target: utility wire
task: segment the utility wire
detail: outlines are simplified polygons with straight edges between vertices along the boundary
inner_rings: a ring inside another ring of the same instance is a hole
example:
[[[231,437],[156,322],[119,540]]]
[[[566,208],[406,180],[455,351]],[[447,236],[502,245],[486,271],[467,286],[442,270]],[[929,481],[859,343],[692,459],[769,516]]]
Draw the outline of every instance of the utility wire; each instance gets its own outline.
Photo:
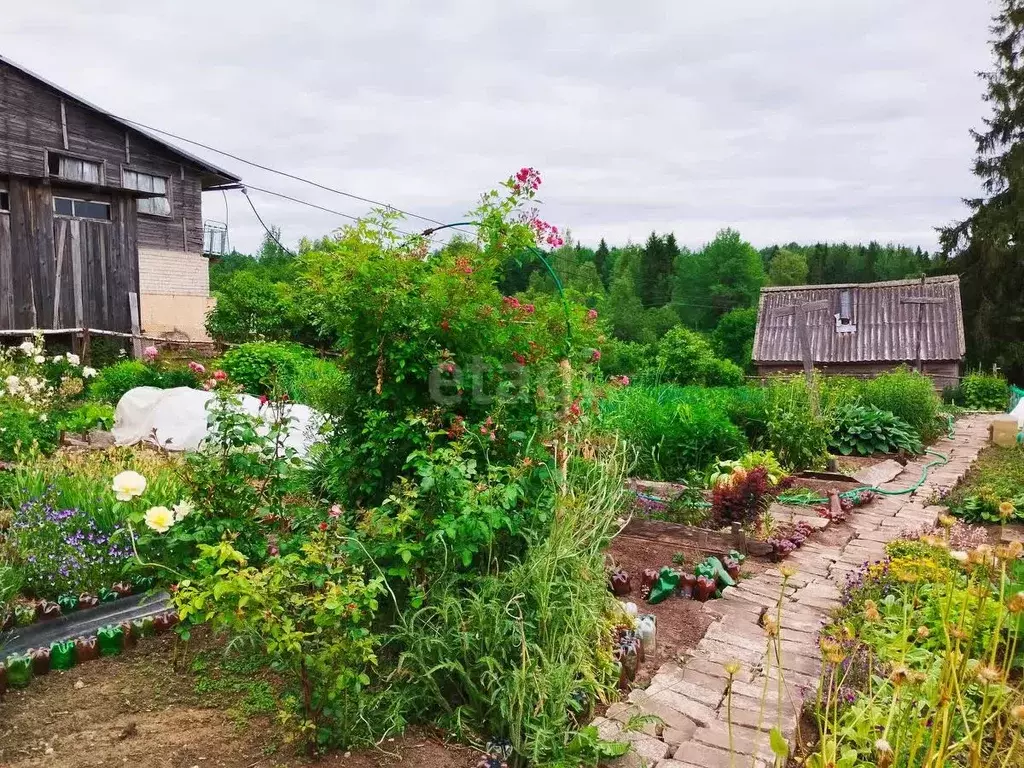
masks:
[[[193,140],[137,121],[122,117],[116,118],[139,127],[213,152],[250,166],[294,180],[299,181],[329,192],[376,206],[386,208],[397,212],[405,216],[421,220],[436,225],[444,225],[444,222],[395,207],[388,203],[361,196],[322,184],[318,182],[247,159],[204,143]]]
[[[258,221],[263,227],[267,235],[286,253],[295,258],[296,254],[282,244],[278,238],[270,228],[265,223],[248,194],[247,190],[243,186],[242,192],[249,204]]]

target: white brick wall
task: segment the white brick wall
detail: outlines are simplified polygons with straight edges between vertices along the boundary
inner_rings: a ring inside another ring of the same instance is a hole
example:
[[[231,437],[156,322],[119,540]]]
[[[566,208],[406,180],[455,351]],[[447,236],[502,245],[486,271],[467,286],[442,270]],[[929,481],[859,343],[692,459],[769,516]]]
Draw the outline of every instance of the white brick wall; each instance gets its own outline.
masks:
[[[146,294],[183,295],[209,297],[209,282],[208,259],[197,253],[140,248],[139,259],[140,293]]]

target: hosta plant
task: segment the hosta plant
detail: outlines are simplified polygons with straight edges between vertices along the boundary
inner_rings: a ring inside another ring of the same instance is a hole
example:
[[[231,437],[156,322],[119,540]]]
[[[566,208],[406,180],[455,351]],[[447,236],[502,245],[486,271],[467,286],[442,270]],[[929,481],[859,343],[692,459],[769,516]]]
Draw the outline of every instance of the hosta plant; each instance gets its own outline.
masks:
[[[907,423],[890,412],[871,406],[848,404],[838,408],[834,416],[830,438],[830,447],[844,455],[868,455],[901,451],[916,454],[923,452],[919,434]]]

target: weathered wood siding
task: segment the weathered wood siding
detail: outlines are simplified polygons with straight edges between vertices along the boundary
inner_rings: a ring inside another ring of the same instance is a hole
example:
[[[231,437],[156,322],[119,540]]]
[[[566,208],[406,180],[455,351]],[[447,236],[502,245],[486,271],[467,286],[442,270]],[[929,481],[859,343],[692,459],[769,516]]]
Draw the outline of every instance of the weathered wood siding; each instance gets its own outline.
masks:
[[[105,186],[121,188],[123,168],[168,177],[171,217],[138,214],[138,241],[141,246],[198,253],[202,250],[201,182],[199,168],[181,160],[157,143],[90,109],[83,107],[0,60],[0,177],[10,175],[43,178],[47,176],[46,149],[103,163]]]
[[[12,276],[11,222],[9,213],[0,213],[0,328],[14,328],[14,302]]]
[[[111,221],[101,221],[53,215],[53,192],[47,184],[11,179],[11,212],[0,214],[0,328],[18,329],[87,327],[128,332],[131,328],[128,298],[130,292],[139,293],[137,229],[134,198],[114,195],[111,200]]]
[[[53,296],[54,314],[62,327],[86,327],[130,332],[131,326],[128,294],[139,294],[136,219],[133,198],[117,197],[112,201],[110,222],[54,216],[54,224],[56,289]]]

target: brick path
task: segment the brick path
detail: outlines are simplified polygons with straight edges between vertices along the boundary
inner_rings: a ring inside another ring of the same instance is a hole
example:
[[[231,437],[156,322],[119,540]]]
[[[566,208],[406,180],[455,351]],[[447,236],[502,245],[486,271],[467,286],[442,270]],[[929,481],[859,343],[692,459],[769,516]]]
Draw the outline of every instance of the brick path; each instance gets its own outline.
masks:
[[[780,595],[784,593],[781,624],[783,682],[782,731],[792,743],[803,702],[816,696],[821,664],[816,634],[838,601],[847,577],[867,562],[882,558],[885,544],[905,531],[934,525],[945,508],[926,504],[936,490],[953,486],[965,473],[985,445],[992,415],[972,415],[957,421],[955,439],[940,439],[933,449],[949,456],[949,464],[931,469],[927,481],[912,495],[882,496],[865,507],[856,509],[846,520],[854,532],[844,544],[827,548],[810,540],[784,562],[798,571],[784,586],[782,575],[776,568],[725,590],[723,598],[704,604],[703,609],[714,619],[705,636],[685,658],[662,666],[646,690],[632,690],[627,702],[615,703],[596,724],[603,738],[630,741],[633,750],[611,765],[655,768],[732,768],[726,710],[728,676],[722,664],[736,660],[743,666],[732,682],[732,714],[735,766],[769,766],[775,761],[768,745],[768,731],[779,722],[777,664],[767,664],[767,638],[759,619],[766,608],[774,611]],[[927,456],[907,465],[902,475],[882,488],[903,489],[920,478],[923,465],[935,457]],[[636,714],[656,714],[664,723],[647,725],[642,731],[622,732],[623,723]],[[768,685],[763,722],[758,718],[765,681]]]

